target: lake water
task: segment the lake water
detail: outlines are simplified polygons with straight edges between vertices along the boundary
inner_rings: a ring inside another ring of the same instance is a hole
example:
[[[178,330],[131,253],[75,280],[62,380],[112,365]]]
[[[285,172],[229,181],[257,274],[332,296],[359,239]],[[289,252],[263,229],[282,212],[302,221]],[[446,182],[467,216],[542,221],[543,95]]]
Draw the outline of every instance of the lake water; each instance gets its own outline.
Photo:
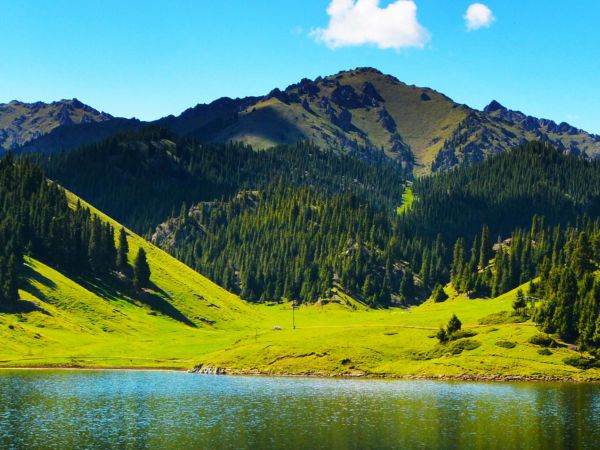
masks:
[[[241,377],[226,377],[164,372],[111,371],[0,371],[0,448],[234,448],[337,449],[434,448],[537,449],[600,448],[600,385],[545,383],[481,383]]]

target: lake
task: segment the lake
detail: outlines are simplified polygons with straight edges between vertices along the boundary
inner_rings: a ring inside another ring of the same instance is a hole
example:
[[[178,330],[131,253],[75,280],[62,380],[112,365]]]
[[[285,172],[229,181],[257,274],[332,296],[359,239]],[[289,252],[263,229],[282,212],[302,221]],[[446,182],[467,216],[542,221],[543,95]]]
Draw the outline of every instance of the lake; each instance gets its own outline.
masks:
[[[256,448],[330,448],[334,449],[437,448],[519,448],[536,449],[597,448],[600,441],[600,385],[560,383],[489,383],[357,380],[212,376],[170,372],[132,371],[0,370],[0,448]]]

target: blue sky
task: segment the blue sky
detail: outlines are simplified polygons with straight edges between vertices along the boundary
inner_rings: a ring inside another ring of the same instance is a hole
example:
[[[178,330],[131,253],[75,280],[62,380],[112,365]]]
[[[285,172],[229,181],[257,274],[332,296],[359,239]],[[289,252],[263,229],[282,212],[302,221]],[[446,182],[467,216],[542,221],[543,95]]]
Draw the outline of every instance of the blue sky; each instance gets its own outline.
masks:
[[[337,7],[356,13],[356,1],[369,8],[357,12],[352,23],[346,14],[336,28],[330,26],[330,0],[277,1],[273,0],[181,1],[68,1],[0,0],[0,100],[45,101],[74,97],[114,115],[152,120],[222,96],[264,95],[274,87],[284,87],[304,77],[312,78],[359,66],[373,66],[408,83],[431,87],[462,103],[481,109],[494,98],[510,108],[568,123],[600,134],[600,3],[596,0],[481,0],[496,20],[470,32],[464,19],[468,7],[476,2],[459,0],[414,0],[417,16],[393,16],[377,9],[411,1],[335,0]]]

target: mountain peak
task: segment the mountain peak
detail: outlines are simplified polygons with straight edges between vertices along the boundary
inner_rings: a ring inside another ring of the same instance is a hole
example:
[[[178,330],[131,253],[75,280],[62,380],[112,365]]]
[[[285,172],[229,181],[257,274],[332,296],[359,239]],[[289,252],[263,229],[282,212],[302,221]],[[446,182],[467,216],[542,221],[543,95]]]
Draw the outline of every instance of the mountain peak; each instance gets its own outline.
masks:
[[[491,113],[500,110],[506,110],[506,108],[496,100],[492,100],[489,105],[488,105],[484,108],[484,112],[487,113]]]

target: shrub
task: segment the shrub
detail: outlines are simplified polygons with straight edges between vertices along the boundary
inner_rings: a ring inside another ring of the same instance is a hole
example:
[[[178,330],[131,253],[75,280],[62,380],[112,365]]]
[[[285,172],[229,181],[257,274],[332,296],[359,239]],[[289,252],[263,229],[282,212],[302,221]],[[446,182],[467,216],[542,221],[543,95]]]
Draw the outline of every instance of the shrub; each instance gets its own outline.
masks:
[[[448,334],[452,334],[460,330],[462,326],[461,322],[456,315],[453,315],[449,321],[447,327],[447,332]]]
[[[478,334],[474,331],[468,330],[460,330],[451,334],[449,337],[452,341],[475,336]]]
[[[444,343],[448,342],[449,338],[448,334],[444,328],[442,326],[437,333],[436,336],[438,339],[440,343]]]
[[[544,356],[548,356],[554,354],[547,348],[542,348],[537,351],[537,353]]]
[[[469,339],[454,342],[449,345],[438,345],[429,351],[413,353],[409,356],[414,360],[429,360],[439,358],[445,356],[454,356],[460,354],[464,351],[468,351],[473,350],[481,346],[481,343],[477,341]]]
[[[465,339],[455,343],[452,346],[452,354],[460,354],[464,349],[464,351],[468,351],[473,350],[481,346],[481,342],[469,339]]]
[[[479,319],[479,324],[484,325],[493,325],[509,323],[521,323],[526,321],[527,319],[526,317],[515,315],[507,311],[501,311],[503,312],[494,313]]]
[[[533,336],[529,339],[529,343],[540,346],[545,347],[551,347],[553,348],[557,346],[557,343],[550,336],[542,334],[538,334]]]
[[[517,344],[515,342],[507,341],[497,341],[495,345],[499,347],[510,349],[515,348]]]
[[[597,359],[588,358],[580,356],[574,356],[568,357],[563,359],[563,362],[568,365],[578,368],[582,370],[585,370],[596,367],[600,367],[600,361],[596,360]]]

